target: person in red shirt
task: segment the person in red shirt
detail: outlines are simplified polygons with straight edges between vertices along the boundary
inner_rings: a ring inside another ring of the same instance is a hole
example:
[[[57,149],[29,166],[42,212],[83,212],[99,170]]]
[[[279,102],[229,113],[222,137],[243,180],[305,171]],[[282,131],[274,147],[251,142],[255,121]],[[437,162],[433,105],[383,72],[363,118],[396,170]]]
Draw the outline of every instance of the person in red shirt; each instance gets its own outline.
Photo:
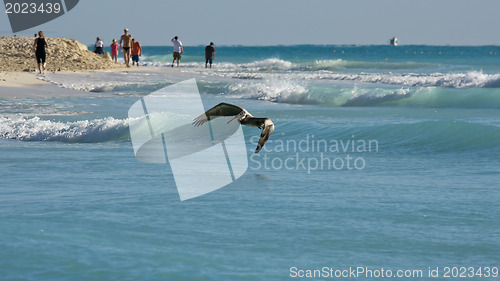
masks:
[[[138,67],[139,65],[139,56],[141,56],[142,52],[141,44],[137,41],[134,40],[136,39],[132,39],[132,66],[133,66],[135,62]]]
[[[119,53],[119,44],[117,44],[117,40],[115,39],[113,39],[112,43],[110,47],[111,47],[111,56],[113,61],[117,62],[117,57]]]

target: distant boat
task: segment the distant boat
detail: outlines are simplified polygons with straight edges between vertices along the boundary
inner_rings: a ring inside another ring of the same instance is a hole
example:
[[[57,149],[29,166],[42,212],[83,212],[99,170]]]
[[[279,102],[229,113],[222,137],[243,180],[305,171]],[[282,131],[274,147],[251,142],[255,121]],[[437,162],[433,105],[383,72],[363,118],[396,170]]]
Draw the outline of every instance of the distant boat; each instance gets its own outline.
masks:
[[[398,38],[396,37],[394,37],[390,39],[390,45],[397,46],[398,44]]]

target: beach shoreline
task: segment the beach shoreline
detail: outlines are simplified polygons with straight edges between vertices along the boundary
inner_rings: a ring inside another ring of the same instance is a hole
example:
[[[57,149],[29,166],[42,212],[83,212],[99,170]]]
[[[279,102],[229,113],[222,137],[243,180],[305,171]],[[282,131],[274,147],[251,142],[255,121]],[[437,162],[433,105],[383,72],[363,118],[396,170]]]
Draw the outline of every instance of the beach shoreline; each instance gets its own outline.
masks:
[[[69,96],[81,94],[81,91],[63,88],[41,79],[44,75],[40,75],[35,71],[36,63],[34,52],[32,46],[35,38],[29,37],[3,36],[0,39],[0,49],[2,49],[0,56],[0,88],[0,98],[27,97],[50,97]],[[88,50],[87,46],[73,39],[61,38],[47,38],[48,43],[47,54],[47,68],[46,73],[63,73],[67,72],[84,73],[88,71],[122,71],[126,70],[125,66],[98,55]]]
[[[12,71],[10,72],[0,72],[0,98],[41,98],[56,97],[71,96],[81,94],[80,91],[62,88],[49,82],[43,81],[34,72],[16,72]]]
[[[41,98],[94,95],[97,93],[103,94],[107,90],[100,90],[102,86],[100,82],[96,82],[96,77],[112,74],[123,74],[123,85],[130,83],[134,84],[134,78],[130,78],[131,76],[135,77],[152,76],[160,77],[161,81],[174,81],[178,82],[195,77],[200,78],[207,77],[205,73],[200,73],[196,71],[185,71],[190,69],[179,70],[178,68],[148,66],[132,67],[126,68],[124,65],[120,68],[116,68],[92,70],[54,71],[46,72],[43,76],[33,71],[28,72],[20,71],[0,71],[0,98]],[[72,81],[77,81],[89,78],[94,84],[81,87],[68,86],[60,83],[61,76]]]
[[[60,97],[88,95],[89,91],[78,90],[68,88],[43,80],[44,75],[40,75],[35,72],[2,71],[1,71],[0,72],[0,98],[41,98]],[[151,72],[160,71],[157,69],[150,67],[124,68],[118,68],[99,70],[85,70],[65,71],[53,72],[57,74],[72,75],[83,75],[96,72],[101,73],[127,73],[142,72],[146,71]]]

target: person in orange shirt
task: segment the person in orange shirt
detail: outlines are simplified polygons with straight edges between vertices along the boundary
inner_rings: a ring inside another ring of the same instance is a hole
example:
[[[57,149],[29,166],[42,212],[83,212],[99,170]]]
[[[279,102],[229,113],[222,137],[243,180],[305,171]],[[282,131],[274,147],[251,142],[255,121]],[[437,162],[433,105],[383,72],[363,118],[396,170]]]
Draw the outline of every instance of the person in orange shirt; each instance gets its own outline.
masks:
[[[141,45],[138,41],[135,41],[135,39],[132,39],[132,52],[131,50],[132,56],[132,66],[133,66],[135,62],[139,67],[139,56],[143,55],[142,54],[142,50]]]

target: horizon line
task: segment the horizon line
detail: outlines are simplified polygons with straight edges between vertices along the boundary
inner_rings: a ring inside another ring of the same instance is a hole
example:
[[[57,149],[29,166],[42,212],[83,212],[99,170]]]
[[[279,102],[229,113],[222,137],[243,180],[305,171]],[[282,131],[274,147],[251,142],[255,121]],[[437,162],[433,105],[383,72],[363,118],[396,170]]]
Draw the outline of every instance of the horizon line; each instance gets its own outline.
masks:
[[[319,43],[315,44],[297,43],[277,43],[275,44],[247,44],[215,44],[216,46],[223,47],[281,47],[304,46],[338,46],[347,47],[345,46],[353,47],[360,46],[358,47],[367,46],[391,46],[395,48],[406,46],[424,46],[447,47],[500,47],[500,44],[496,43],[482,44],[427,44],[423,43],[403,44],[398,44],[398,46],[393,46],[388,43],[384,44],[378,43],[368,44],[346,43]],[[165,45],[159,44],[143,44],[143,46],[148,47],[155,47],[170,46],[167,41]],[[48,36],[47,38],[62,38],[75,40],[80,42],[85,45],[87,44],[79,40],[73,38],[63,37],[59,36],[55,37]],[[21,37],[33,38],[30,36],[4,35],[0,34],[0,37]],[[186,45],[186,44],[182,46],[189,47],[196,47],[205,46],[208,44],[200,44]]]

